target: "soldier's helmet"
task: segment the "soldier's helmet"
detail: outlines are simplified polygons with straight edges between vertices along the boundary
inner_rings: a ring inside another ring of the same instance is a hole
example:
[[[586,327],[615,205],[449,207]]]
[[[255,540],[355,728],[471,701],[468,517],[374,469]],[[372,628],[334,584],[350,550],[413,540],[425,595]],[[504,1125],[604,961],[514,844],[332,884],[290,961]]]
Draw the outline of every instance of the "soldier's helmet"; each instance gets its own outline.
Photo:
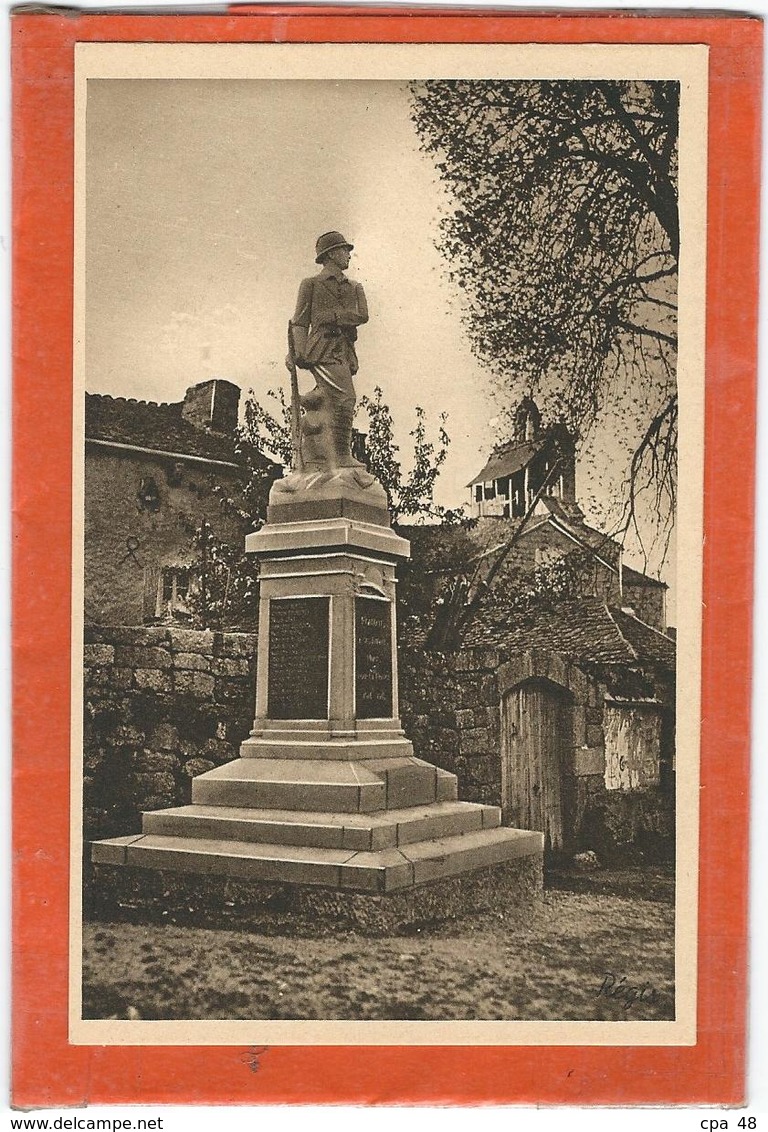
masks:
[[[354,245],[345,240],[344,236],[339,231],[330,231],[320,235],[316,242],[316,263],[321,264],[324,256],[333,249],[339,247],[344,247],[350,250],[353,250]]]

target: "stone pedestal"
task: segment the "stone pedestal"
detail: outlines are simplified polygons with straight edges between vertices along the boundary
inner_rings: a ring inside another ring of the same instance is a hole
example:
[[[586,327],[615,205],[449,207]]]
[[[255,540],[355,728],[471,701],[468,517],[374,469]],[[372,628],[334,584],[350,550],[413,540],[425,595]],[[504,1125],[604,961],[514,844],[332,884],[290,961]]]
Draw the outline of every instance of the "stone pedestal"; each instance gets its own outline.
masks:
[[[312,907],[335,909],[346,894],[397,899],[397,915],[438,915],[443,892],[451,894],[446,916],[473,906],[471,873],[501,867],[508,892],[536,893],[542,868],[543,834],[501,827],[499,807],[458,802],[456,776],[415,757],[399,720],[395,589],[397,562],[409,556],[409,543],[391,530],[383,490],[365,471],[347,468],[333,476],[289,477],[272,488],[267,526],[247,539],[247,549],[261,560],[259,636],[254,726],[237,759],[193,779],[191,805],[144,814],[143,833],[94,844],[93,862],[250,881],[255,900],[264,886],[286,886],[291,891],[334,890],[334,900],[314,901]],[[443,883],[465,877],[457,888]]]
[[[395,600],[395,563],[409,555],[409,544],[388,528],[341,517],[268,525],[247,539],[247,549],[261,558],[259,634],[254,732],[241,748],[241,756],[262,758],[365,759],[412,755],[412,746],[405,738],[399,721]]]

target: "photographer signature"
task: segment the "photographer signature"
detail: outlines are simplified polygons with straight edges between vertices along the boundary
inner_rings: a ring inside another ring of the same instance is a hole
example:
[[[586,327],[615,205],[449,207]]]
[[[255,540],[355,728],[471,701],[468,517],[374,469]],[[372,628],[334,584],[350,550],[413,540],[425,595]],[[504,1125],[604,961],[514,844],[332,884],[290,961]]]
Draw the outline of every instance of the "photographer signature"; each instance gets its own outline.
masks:
[[[643,1002],[650,1005],[656,1003],[658,999],[658,991],[650,984],[631,984],[625,975],[619,976],[611,972],[606,972],[598,989],[596,997],[602,997],[609,998],[619,1003],[627,1014],[638,1003]]]

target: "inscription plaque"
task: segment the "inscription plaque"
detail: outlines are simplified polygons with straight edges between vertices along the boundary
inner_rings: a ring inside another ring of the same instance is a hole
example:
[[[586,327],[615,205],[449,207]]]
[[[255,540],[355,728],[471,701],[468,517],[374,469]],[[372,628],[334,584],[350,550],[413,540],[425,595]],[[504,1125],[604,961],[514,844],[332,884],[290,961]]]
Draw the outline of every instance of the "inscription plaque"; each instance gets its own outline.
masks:
[[[355,678],[356,716],[361,719],[382,718],[391,718],[393,713],[393,688],[391,626],[391,606],[389,602],[357,596],[355,603]]]
[[[268,717],[274,719],[326,719],[328,715],[329,601],[329,597],[309,597],[292,599],[274,599],[270,600],[268,683]]]

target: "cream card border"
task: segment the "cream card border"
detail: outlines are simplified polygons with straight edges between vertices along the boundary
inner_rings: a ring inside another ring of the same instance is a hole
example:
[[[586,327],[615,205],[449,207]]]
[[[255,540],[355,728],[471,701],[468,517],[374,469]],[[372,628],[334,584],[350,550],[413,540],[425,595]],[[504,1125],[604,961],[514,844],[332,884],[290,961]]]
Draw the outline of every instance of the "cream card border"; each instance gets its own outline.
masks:
[[[70,1041],[74,1044],[189,1045],[359,1045],[692,1045],[696,1039],[698,864],[698,817],[701,651],[705,322],[708,48],[704,45],[251,44],[188,45],[77,43],[75,55],[75,165],[73,538],[70,937]],[[90,78],[217,79],[410,79],[438,78],[673,79],[681,83],[679,165],[681,248],[679,283],[679,494],[677,524],[678,597],[677,776],[677,875],[675,955],[676,1020],[672,1022],[324,1021],[146,1021],[81,1019],[82,933],[81,923],[83,622],[85,249],[85,147],[87,84]]]

